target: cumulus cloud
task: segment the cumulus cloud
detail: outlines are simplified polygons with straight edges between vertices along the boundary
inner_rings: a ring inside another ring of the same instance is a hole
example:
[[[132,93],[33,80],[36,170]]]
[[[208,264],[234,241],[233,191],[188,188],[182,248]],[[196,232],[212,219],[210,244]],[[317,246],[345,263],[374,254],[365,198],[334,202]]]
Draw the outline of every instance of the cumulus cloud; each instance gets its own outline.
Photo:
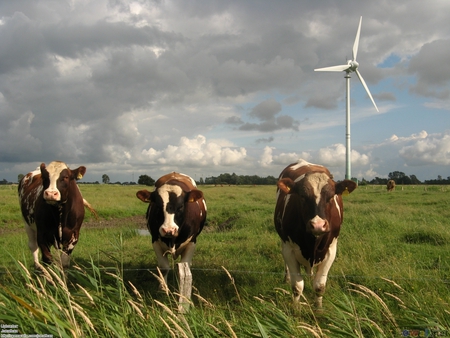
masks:
[[[263,153],[261,156],[260,160],[258,161],[261,166],[266,167],[267,167],[271,164],[273,160],[272,153],[273,147],[266,146],[263,151]]]
[[[186,137],[182,137],[177,145],[169,145],[164,149],[158,150],[151,148],[142,151],[143,160],[155,164],[162,164],[167,165],[182,166],[186,165],[191,167],[218,166],[229,166],[241,164],[247,158],[247,152],[245,148],[241,147],[225,147],[214,141],[207,141],[205,136],[199,135],[192,139]]]
[[[342,144],[335,144],[329,147],[319,149],[317,156],[318,163],[328,166],[333,166],[333,167],[345,165],[346,147]],[[351,153],[351,157],[352,165],[367,165],[369,162],[369,156],[365,154],[362,154],[352,148]]]
[[[272,164],[274,168],[283,168],[292,163],[297,162],[297,160],[301,158],[309,161],[312,157],[310,153],[306,152],[297,153],[293,152],[287,153],[283,152],[276,154],[272,153],[277,149],[273,147],[266,146],[263,151],[258,162],[261,166],[266,167],[272,166]]]
[[[403,147],[399,150],[399,155],[405,160],[405,164],[409,166],[416,166],[433,164],[440,165],[450,165],[450,131],[444,134],[428,135],[427,134],[419,138],[413,138],[411,144]]]

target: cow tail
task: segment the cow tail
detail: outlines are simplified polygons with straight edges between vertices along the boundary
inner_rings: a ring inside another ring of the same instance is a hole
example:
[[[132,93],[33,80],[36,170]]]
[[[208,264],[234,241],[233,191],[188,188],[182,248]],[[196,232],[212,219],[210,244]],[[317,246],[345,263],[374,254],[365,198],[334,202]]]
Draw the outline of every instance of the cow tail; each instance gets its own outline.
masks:
[[[86,208],[94,215],[97,221],[99,220],[98,215],[95,209],[91,206],[89,202],[83,198],[83,203]]]

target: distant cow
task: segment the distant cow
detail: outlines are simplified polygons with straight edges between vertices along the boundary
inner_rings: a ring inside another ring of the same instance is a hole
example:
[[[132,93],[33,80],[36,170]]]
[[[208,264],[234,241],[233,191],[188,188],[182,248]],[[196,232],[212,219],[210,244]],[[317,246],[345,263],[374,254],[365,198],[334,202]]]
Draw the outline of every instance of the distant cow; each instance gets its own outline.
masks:
[[[28,245],[32,253],[35,265],[38,270],[41,266],[39,262],[38,252],[40,247],[43,262],[48,264],[52,262],[51,246],[62,250],[61,261],[63,267],[68,267],[70,263],[70,255],[78,241],[79,233],[85,214],[84,206],[91,208],[89,204],[84,200],[75,181],[82,178],[86,171],[84,165],[76,169],[71,169],[63,162],[55,161],[46,166],[44,162],[36,170],[25,175],[20,182],[18,188],[19,199],[22,215],[26,223],[25,227],[28,238]]]
[[[395,185],[396,185],[394,180],[389,180],[387,184],[387,191],[390,192],[394,190],[395,189]]]
[[[156,255],[159,267],[167,285],[167,276],[170,268],[167,254],[171,254],[175,260],[181,255],[181,262],[187,262],[190,267],[194,253],[197,237],[202,230],[206,220],[207,209],[205,200],[201,191],[197,189],[196,183],[190,176],[174,172],[163,176],[156,181],[154,191],[141,190],[136,193],[137,197],[144,202],[149,203],[146,215],[147,222],[147,226],[152,238],[152,245]]]
[[[300,265],[304,266],[308,275],[313,276],[313,267],[318,267],[314,278],[315,302],[317,308],[321,308],[323,295],[325,291],[328,272],[335,258],[336,254],[338,237],[343,219],[343,208],[342,193],[352,192],[356,187],[356,182],[347,180],[337,183],[333,180],[329,170],[323,166],[309,163],[301,159],[296,163],[290,164],[281,172],[277,185],[277,201],[274,216],[275,227],[282,241],[282,253],[286,267],[286,280],[290,281],[295,301],[299,301],[304,287],[304,281],[300,274]]]

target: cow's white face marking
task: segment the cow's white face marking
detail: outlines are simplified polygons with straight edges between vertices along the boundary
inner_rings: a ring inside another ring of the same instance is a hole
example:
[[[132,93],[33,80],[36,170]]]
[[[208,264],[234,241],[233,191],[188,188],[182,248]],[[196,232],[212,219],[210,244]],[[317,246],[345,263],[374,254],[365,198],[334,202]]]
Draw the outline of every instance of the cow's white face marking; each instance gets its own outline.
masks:
[[[319,204],[321,197],[321,192],[324,186],[328,185],[329,176],[323,173],[316,173],[307,177],[307,179],[311,186],[312,186],[317,206]]]
[[[163,204],[164,221],[159,230],[161,236],[165,237],[168,233],[172,237],[177,237],[178,233],[179,226],[175,222],[175,213],[167,213],[167,206],[169,203],[169,193],[173,193],[177,196],[181,196],[183,191],[180,187],[176,185],[165,184],[159,188],[158,192],[162,200]]]
[[[61,162],[51,162],[46,169],[48,171],[50,183],[48,188],[44,192],[44,199],[50,203],[57,202],[61,200],[61,196],[60,192],[57,187],[57,182],[59,178],[61,173],[64,169],[68,169],[65,163]]]

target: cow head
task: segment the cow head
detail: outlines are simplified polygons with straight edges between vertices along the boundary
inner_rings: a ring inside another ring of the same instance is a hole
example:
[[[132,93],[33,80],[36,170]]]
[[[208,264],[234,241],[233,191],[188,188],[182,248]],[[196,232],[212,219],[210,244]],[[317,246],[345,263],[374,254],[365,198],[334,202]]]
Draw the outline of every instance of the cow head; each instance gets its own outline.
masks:
[[[299,200],[299,211],[301,215],[302,222],[306,227],[306,231],[315,236],[319,236],[330,231],[331,211],[335,207],[340,210],[342,192],[352,192],[356,187],[356,183],[352,181],[347,180],[337,183],[332,180],[327,174],[311,172],[294,181],[289,178],[283,178],[279,180],[277,184],[278,188],[286,194],[289,199],[294,193]]]
[[[82,178],[87,169],[83,166],[73,170],[69,169],[65,163],[57,161],[53,161],[46,167],[45,163],[40,164],[40,169],[42,177],[44,191],[43,196],[45,201],[50,204],[54,204],[58,202],[63,202],[67,199],[69,186],[74,181]]]
[[[185,216],[189,209],[189,203],[194,203],[203,198],[203,193],[199,190],[194,189],[188,192],[184,191],[175,181],[173,184],[167,183],[161,186],[151,193],[146,190],[137,191],[136,195],[141,201],[148,203],[159,210],[160,219],[157,221],[160,223],[159,232],[160,236],[168,238],[173,238],[178,236],[180,227],[182,226],[186,217]]]

